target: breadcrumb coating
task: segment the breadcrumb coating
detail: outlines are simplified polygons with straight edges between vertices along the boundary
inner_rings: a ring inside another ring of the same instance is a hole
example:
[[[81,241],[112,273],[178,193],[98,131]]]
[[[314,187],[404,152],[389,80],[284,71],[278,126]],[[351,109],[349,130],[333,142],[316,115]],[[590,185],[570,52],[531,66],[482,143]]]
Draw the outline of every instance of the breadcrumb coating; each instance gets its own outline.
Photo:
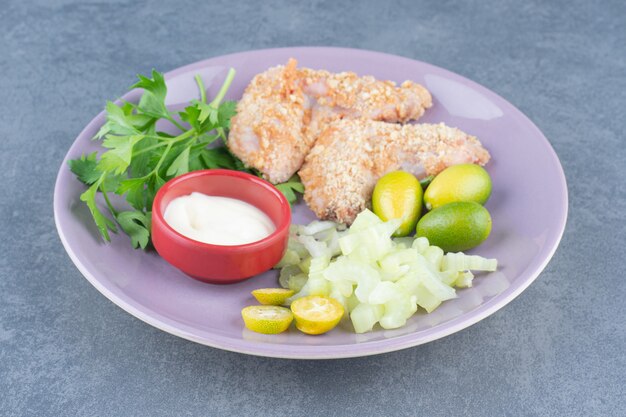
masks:
[[[339,120],[323,131],[308,154],[299,175],[305,187],[304,200],[318,217],[348,224],[352,223],[358,213],[369,207],[373,189],[378,179],[388,172],[399,170],[410,172],[420,178],[438,173],[449,166],[464,163],[486,164],[491,157],[476,137],[467,134],[458,129],[441,124],[400,125],[363,119]]]
[[[229,149],[247,165],[257,169],[272,183],[284,182],[301,167],[305,157],[323,130],[335,120],[362,118],[392,122],[405,122],[418,119],[432,104],[431,94],[422,86],[407,80],[399,86],[390,81],[380,81],[371,76],[360,77],[351,72],[331,73],[327,71],[298,68],[296,59],[290,59],[287,65],[274,67],[254,77],[237,106],[237,115],[232,119],[228,143]]]
[[[292,60],[285,66],[278,66],[256,75],[246,89],[237,106],[237,115],[231,119],[231,127],[227,144],[230,150],[248,166],[258,169],[270,181],[274,183],[283,182],[299,169],[312,144],[308,142],[303,134],[305,110],[305,97],[298,81],[299,74],[296,68],[296,61]]]

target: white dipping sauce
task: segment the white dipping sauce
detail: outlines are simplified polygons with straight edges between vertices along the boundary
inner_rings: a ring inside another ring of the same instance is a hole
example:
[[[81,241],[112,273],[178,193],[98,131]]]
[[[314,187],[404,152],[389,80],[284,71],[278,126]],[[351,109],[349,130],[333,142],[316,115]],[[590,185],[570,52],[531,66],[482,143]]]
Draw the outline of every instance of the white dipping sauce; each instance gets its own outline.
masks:
[[[217,245],[229,246],[245,244],[261,240],[274,232],[275,226],[269,217],[262,211],[249,203],[236,199],[226,197],[212,196],[197,192],[191,194],[175,198],[167,206],[164,215],[164,219],[174,230],[187,237],[197,241]]]

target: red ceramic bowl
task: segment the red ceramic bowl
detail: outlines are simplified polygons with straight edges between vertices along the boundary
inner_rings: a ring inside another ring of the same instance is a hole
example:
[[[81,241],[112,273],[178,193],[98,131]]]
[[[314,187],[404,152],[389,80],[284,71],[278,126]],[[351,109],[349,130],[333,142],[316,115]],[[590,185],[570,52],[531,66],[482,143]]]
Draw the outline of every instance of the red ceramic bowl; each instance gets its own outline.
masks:
[[[177,177],[167,182],[157,193],[153,204],[152,217],[152,241],[155,248],[162,258],[193,278],[206,282],[223,284],[238,282],[271,269],[281,258],[286,250],[291,220],[291,211],[290,206],[284,195],[268,182],[250,174],[230,170],[214,169],[196,171]],[[273,233],[260,241],[236,246],[223,246],[204,243],[189,238],[177,232],[165,222],[163,215],[168,204],[174,199],[194,192],[200,192],[208,195],[228,197],[244,201],[255,206],[268,215],[277,228]]]

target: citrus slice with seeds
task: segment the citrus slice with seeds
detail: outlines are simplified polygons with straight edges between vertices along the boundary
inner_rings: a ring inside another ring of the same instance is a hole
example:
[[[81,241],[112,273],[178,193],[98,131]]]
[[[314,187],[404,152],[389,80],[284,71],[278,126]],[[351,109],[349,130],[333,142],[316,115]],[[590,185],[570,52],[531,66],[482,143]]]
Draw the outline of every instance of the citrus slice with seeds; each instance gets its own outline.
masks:
[[[291,311],[284,307],[263,305],[265,306],[249,306],[244,308],[241,312],[246,328],[257,333],[268,334],[276,334],[284,332],[289,326],[293,320],[293,315]]]
[[[341,303],[334,299],[329,297],[319,296],[307,296],[293,301],[291,305],[291,309],[294,315],[296,323],[296,327],[301,331],[308,334],[315,335],[326,333],[335,327],[339,322],[344,314],[344,309]]]

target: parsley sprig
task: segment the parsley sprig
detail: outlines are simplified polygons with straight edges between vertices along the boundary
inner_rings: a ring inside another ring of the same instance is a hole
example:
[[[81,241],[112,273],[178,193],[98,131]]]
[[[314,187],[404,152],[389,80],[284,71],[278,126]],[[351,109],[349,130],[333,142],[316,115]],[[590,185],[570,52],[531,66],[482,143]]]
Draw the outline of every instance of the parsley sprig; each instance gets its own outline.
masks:
[[[143,88],[143,93],[138,103],[123,102],[119,105],[111,101],[106,104],[106,121],[93,139],[102,140],[102,146],[107,150],[100,155],[96,152],[69,161],[70,170],[89,188],[79,197],[87,206],[100,233],[105,241],[110,241],[110,232],[116,233],[119,228],[130,237],[133,248],[146,248],[150,242],[150,228],[152,204],[157,191],[167,180],[194,170],[220,168],[250,172],[259,175],[256,171],[248,168],[224,146],[230,126],[230,119],[236,114],[236,102],[223,100],[236,73],[231,67],[217,95],[209,103],[201,77],[195,77],[200,94],[200,100],[194,100],[181,111],[170,111],[165,104],[167,89],[163,74],[153,69],[151,78],[138,74],[139,81],[130,88]],[[292,203],[297,199],[295,192],[303,192],[302,185],[296,175],[285,183],[276,185]],[[123,196],[132,210],[119,210],[110,202],[110,192]],[[157,129],[157,121],[166,121],[180,131],[175,135]],[[103,196],[109,217],[97,205],[97,196],[100,192]]]

